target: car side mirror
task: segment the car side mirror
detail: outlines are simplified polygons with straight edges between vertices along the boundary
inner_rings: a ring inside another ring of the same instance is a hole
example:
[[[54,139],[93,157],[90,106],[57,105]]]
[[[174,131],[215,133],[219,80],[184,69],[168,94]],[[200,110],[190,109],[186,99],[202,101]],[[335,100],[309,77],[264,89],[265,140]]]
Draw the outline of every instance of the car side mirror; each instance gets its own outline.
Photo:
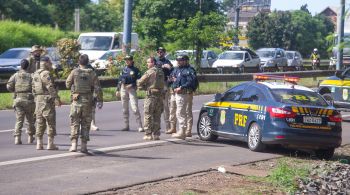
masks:
[[[299,57],[297,56],[295,56],[294,59],[299,59]]]
[[[218,93],[216,95],[215,93],[214,100],[217,101],[221,101],[221,100],[223,96],[222,94]]]
[[[206,58],[209,60],[214,59],[211,57]]]
[[[279,58],[282,56],[280,55],[275,56],[278,58]]]
[[[247,61],[251,61],[250,60],[249,58],[245,58],[246,63]]]
[[[336,76],[341,79],[344,79],[343,71],[336,70],[338,71],[335,72],[335,76]]]

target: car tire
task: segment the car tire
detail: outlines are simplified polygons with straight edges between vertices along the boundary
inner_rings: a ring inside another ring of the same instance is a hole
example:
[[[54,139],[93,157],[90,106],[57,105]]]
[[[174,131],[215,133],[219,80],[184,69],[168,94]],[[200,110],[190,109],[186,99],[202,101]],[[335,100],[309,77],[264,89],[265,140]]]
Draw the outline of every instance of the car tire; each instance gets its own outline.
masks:
[[[335,150],[335,148],[329,148],[327,149],[321,149],[315,150],[315,153],[316,157],[320,159],[321,160],[329,160],[333,157]]]
[[[247,140],[249,149],[253,151],[259,152],[264,150],[266,146],[261,141],[262,137],[261,133],[261,129],[259,125],[255,122],[250,125],[248,133],[248,137]]]
[[[330,93],[324,93],[326,94],[322,94],[322,96],[329,104],[333,106],[334,104],[334,100]]]
[[[209,117],[207,112],[203,112],[200,116],[198,121],[197,128],[197,132],[200,139],[206,141],[213,141],[217,139],[218,137],[218,135],[213,134],[211,125],[211,121],[210,117]]]

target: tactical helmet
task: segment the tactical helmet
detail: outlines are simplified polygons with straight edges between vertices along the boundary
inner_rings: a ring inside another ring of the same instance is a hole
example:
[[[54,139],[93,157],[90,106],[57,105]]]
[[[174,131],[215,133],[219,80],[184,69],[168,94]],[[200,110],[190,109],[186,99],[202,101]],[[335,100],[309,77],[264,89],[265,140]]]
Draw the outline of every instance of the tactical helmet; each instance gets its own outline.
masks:
[[[315,52],[318,52],[318,49],[316,48],[315,47],[313,51]]]
[[[133,60],[133,56],[132,55],[128,55],[124,57],[124,60]]]

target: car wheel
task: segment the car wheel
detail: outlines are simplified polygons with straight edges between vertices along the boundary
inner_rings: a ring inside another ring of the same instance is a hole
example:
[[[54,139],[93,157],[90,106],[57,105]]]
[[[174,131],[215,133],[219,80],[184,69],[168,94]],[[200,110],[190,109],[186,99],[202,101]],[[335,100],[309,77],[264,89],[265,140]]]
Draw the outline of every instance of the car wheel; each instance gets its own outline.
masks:
[[[265,149],[265,145],[261,142],[261,137],[262,137],[261,133],[261,129],[258,124],[254,122],[255,123],[252,123],[249,129],[248,136],[248,146],[250,150],[255,151],[263,151]]]
[[[217,135],[213,134],[211,126],[211,121],[210,117],[209,117],[207,112],[204,112],[200,115],[197,127],[197,132],[200,139],[206,141],[213,141],[217,139],[218,137]]]
[[[321,149],[315,150],[316,157],[322,160],[325,159],[323,160],[328,160],[332,158],[334,154],[335,148],[330,148],[328,149]]]
[[[322,94],[322,96],[329,104],[333,106],[334,104],[334,100],[330,93],[324,93],[326,94]]]

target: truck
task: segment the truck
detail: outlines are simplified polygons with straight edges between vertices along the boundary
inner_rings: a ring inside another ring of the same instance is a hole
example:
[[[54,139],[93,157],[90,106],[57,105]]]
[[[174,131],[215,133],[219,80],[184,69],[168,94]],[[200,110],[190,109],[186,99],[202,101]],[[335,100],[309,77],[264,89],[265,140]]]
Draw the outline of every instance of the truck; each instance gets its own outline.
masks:
[[[79,36],[78,41],[81,46],[80,54],[86,54],[88,55],[90,60],[93,61],[99,58],[107,52],[107,51],[112,50],[118,50],[118,49],[122,50],[123,34],[123,32],[91,32],[87,33],[81,33]],[[138,34],[136,33],[132,33],[131,36],[131,49],[136,51],[139,47],[138,40]]]

